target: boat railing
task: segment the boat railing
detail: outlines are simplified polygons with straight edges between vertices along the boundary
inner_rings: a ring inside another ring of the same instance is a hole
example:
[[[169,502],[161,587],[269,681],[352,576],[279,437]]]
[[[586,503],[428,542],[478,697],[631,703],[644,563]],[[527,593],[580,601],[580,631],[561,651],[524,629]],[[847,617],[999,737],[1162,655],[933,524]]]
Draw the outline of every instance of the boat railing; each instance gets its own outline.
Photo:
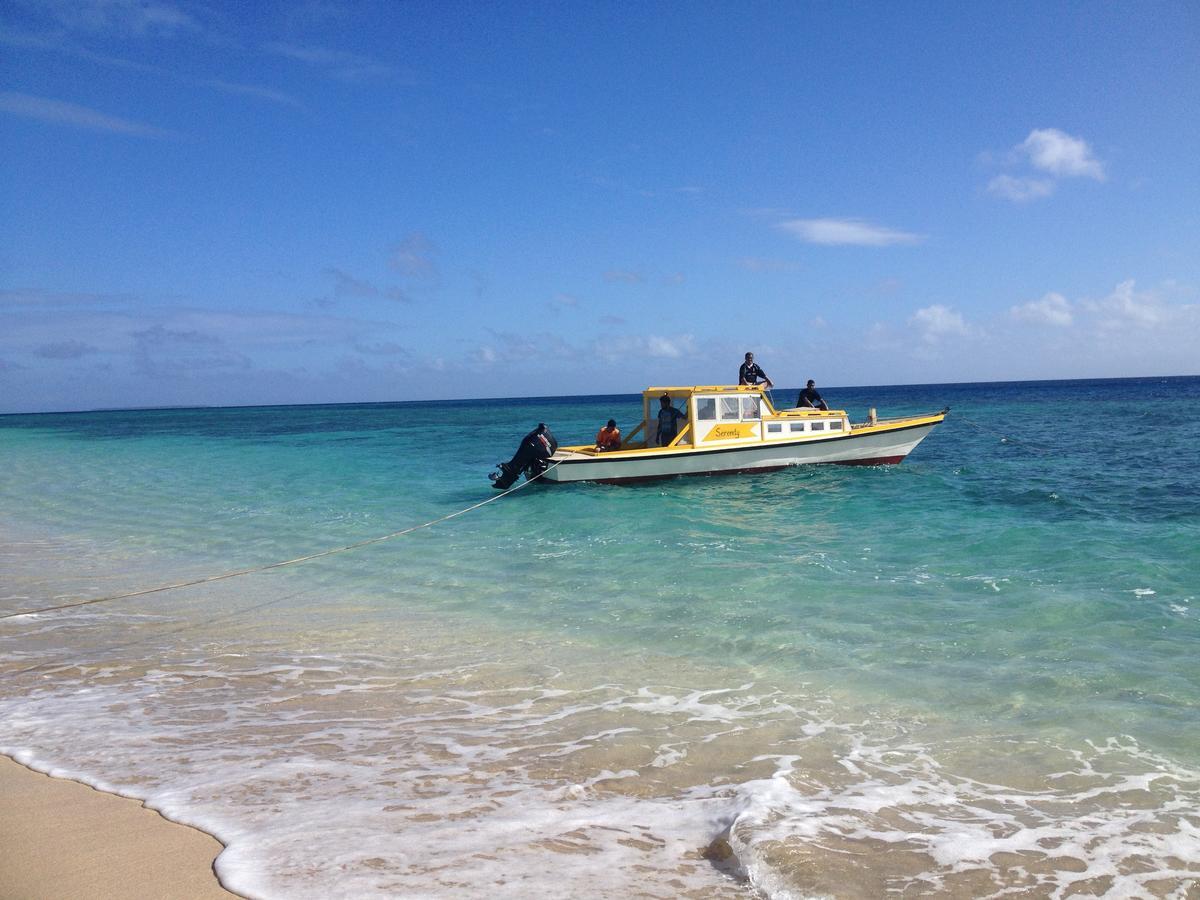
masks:
[[[674,447],[680,444],[683,440],[686,437],[691,433],[692,425],[689,421],[684,427],[667,446],[670,447]]]
[[[950,406],[936,412],[897,416],[883,417],[873,415],[874,410],[866,421],[851,423],[851,429],[859,429],[884,424],[894,424],[918,419],[929,418],[937,416],[944,416],[949,413]]]

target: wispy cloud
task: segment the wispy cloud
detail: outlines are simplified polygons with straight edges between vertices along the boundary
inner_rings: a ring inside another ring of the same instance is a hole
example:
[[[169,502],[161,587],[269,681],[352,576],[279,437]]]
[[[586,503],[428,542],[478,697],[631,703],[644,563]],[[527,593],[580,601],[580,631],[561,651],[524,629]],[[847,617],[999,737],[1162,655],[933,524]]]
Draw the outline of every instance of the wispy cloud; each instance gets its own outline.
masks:
[[[692,334],[669,335],[614,334],[577,344],[570,343],[560,336],[544,332],[533,334],[503,332],[489,329],[490,341],[475,348],[471,355],[472,362],[485,367],[498,366],[509,368],[515,365],[538,366],[553,360],[577,362],[601,360],[607,363],[635,358],[654,358],[664,360],[673,360],[693,356],[696,352],[696,340]],[[616,320],[612,324],[625,324]]]
[[[175,132],[147,124],[110,115],[72,103],[15,92],[0,92],[0,111],[24,117],[87,130],[149,138],[176,138],[180,136]]]
[[[266,52],[316,67],[341,80],[353,81],[393,75],[396,71],[394,67],[362,55],[311,45],[301,45],[285,42],[269,42],[263,48]]]
[[[271,88],[259,85],[234,83],[218,79],[212,79],[198,82],[203,86],[212,88],[226,93],[252,97],[284,106],[300,109],[304,108],[302,103],[287,93]]]
[[[1055,183],[1049,179],[1030,176],[1017,177],[1006,174],[996,176],[988,183],[987,190],[993,194],[1015,202],[1026,202],[1050,195],[1054,191]]]
[[[821,245],[872,246],[876,247],[919,243],[925,238],[921,235],[872,224],[858,219],[824,218],[809,219],[791,219],[779,223],[778,227],[806,242]]]
[[[736,261],[739,267],[748,271],[760,273],[784,273],[801,271],[802,265],[796,261],[759,257],[743,257]]]
[[[15,33],[7,30],[0,23],[0,44],[5,44],[60,53],[100,65],[128,72],[140,73],[158,78],[169,78],[182,83],[219,91],[229,94],[250,97],[297,109],[304,109],[304,105],[294,97],[282,91],[263,85],[238,83],[216,78],[194,78],[169,68],[93,51],[77,44],[68,32],[59,30],[51,34],[40,35]]]
[[[438,251],[436,245],[422,232],[414,232],[407,235],[392,249],[389,260],[390,267],[403,275],[428,279],[435,279],[438,275],[438,269],[435,259]]]
[[[99,305],[119,304],[124,306],[133,299],[126,295],[110,295],[58,292],[38,290],[10,290],[0,290],[0,309],[36,309],[45,310],[54,309],[89,308]]]
[[[60,24],[69,29],[93,32],[110,32],[138,37],[147,36],[171,36],[183,31],[198,29],[200,25],[194,16],[177,5],[159,0],[48,0],[43,5]]]
[[[89,354],[99,352],[98,348],[75,339],[71,339],[45,344],[34,350],[34,355],[41,358],[58,360],[77,359]]]
[[[373,299],[386,299],[406,303],[411,302],[411,298],[398,287],[380,287],[373,283],[350,274],[339,268],[328,268],[325,273],[334,279],[334,294],[338,297]]]
[[[1019,321],[1063,327],[1071,325],[1073,321],[1073,316],[1070,303],[1063,295],[1053,292],[1048,292],[1041,299],[1010,307],[1010,315]]]
[[[556,293],[549,303],[553,309],[575,309],[579,307],[580,300],[574,295],[563,293]]]
[[[362,353],[378,356],[408,356],[412,353],[410,349],[392,341],[375,341],[371,342],[359,342],[354,345],[354,349]]]
[[[645,276],[640,272],[628,270],[610,270],[603,273],[603,280],[607,283],[634,284],[640,284],[645,282]]]
[[[247,369],[251,367],[249,358],[227,346],[224,340],[214,335],[195,330],[175,330],[157,324],[148,328],[132,332],[134,345],[133,354],[135,370],[141,374],[156,377],[185,375],[191,372],[233,369]]]

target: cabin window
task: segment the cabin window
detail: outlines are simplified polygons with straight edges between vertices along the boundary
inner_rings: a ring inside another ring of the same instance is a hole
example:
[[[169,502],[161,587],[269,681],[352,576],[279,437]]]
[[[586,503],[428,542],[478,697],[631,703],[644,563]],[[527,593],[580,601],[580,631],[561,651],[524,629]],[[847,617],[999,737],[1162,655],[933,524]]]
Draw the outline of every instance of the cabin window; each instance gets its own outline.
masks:
[[[767,429],[768,433],[782,433],[782,423],[767,423]]]
[[[760,398],[756,396],[751,397],[741,397],[741,418],[744,420],[756,420],[760,418]]]
[[[697,416],[698,420],[709,421],[716,419],[716,399],[711,397],[703,397],[696,400]]]
[[[837,420],[830,423],[830,430],[842,430],[843,424],[841,420]]]
[[[813,431],[821,431],[825,430],[825,422],[821,421],[811,423]]]
[[[735,396],[732,397],[723,397],[719,398],[719,417],[721,421],[739,420],[739,398]]]
[[[794,422],[790,424],[790,430],[792,433],[799,432],[803,432],[805,429],[805,422]]]

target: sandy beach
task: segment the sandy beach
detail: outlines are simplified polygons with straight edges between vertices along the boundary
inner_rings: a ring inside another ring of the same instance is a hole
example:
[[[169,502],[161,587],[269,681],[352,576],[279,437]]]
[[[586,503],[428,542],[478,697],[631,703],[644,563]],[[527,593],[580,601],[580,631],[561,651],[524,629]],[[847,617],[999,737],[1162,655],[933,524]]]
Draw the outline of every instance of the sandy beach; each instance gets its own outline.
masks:
[[[223,846],[212,836],[193,828],[171,822],[137,801],[101,792],[83,784],[38,773],[8,758],[0,755],[0,844],[5,848],[0,857],[0,892],[6,900],[48,900],[86,896],[101,898],[232,898],[238,896],[223,889],[213,871],[213,861]]]

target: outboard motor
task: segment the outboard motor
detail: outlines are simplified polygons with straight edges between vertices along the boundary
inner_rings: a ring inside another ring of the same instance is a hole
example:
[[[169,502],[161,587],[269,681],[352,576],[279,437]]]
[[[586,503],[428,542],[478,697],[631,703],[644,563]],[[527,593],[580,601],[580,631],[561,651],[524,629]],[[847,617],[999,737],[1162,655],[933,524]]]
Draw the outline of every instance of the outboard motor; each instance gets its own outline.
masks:
[[[558,447],[557,441],[545,423],[539,423],[537,427],[522,439],[512,459],[498,464],[498,471],[489,475],[494,487],[501,490],[509,489],[524,472],[527,481],[542,474],[548,467],[548,461]]]

